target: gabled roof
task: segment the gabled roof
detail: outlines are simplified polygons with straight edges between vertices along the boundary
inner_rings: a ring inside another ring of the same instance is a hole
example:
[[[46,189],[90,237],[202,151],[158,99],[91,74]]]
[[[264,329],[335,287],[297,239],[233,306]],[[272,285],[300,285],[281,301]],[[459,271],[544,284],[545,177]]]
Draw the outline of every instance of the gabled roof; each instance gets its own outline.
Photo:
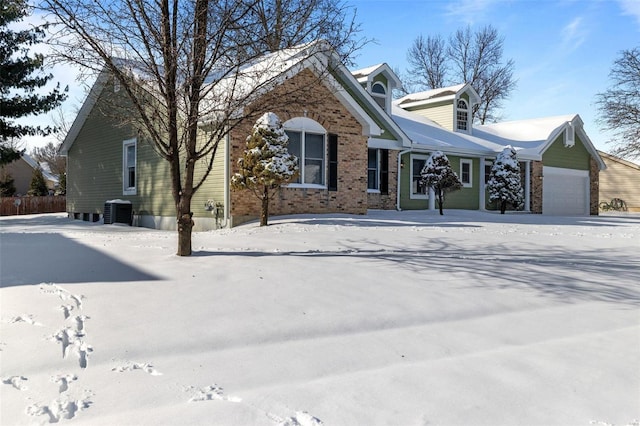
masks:
[[[58,177],[51,173],[48,166],[41,166],[37,161],[27,154],[23,153],[21,158],[32,168],[35,170],[40,169],[45,179],[51,182],[58,183]]]
[[[617,162],[626,166],[640,171],[640,165],[639,165],[635,163],[607,153],[602,151],[598,150],[599,155],[604,158],[611,161]]]
[[[381,63],[369,67],[358,70],[352,71],[351,73],[356,79],[361,84],[371,80],[377,75],[382,74],[392,83],[393,88],[398,88],[402,87],[402,82],[393,70],[389,66],[387,63]]]
[[[477,93],[469,83],[465,83],[457,85],[408,94],[394,102],[394,104],[402,108],[406,108],[417,107],[427,105],[432,103],[455,99],[459,98],[462,93],[467,92],[469,93],[471,104],[475,104],[479,103],[480,99]]]
[[[520,159],[527,160],[541,160],[544,153],[556,139],[571,123],[574,127],[585,147],[598,162],[601,169],[607,168],[583,129],[583,123],[578,114],[527,120],[523,120],[478,126],[474,127],[473,135],[448,130],[431,120],[414,112],[407,111],[394,105],[393,118],[411,139],[414,148],[428,151],[437,150],[458,154],[463,154],[475,156],[490,156],[495,155],[503,150],[505,146],[510,145],[516,149]]]
[[[541,155],[545,152],[561,133],[572,125],[587,150],[596,160],[601,171],[607,167],[592,142],[584,130],[584,123],[578,114],[565,115],[512,121],[474,126],[474,135],[492,142],[505,145],[509,144],[519,149],[518,154],[526,152],[533,154]]]
[[[352,74],[340,63],[336,54],[324,41],[318,41],[271,53],[264,56],[241,68],[233,78],[218,80],[215,87],[216,93],[240,93],[240,100],[247,96],[247,103],[260,96],[273,87],[305,69],[309,69],[313,72],[326,69],[329,64],[333,67],[333,74],[329,72],[323,82],[362,125],[364,134],[375,137],[380,135],[382,130],[378,122],[382,121],[400,141],[402,145],[408,144],[409,140],[403,132],[377,104],[373,102]],[[60,152],[65,156],[78,135],[110,76],[106,66],[100,73],[83,104],[63,143]],[[214,113],[205,117],[202,121],[215,120],[216,100],[212,100],[207,106]],[[369,113],[353,96],[360,97],[360,102],[367,102],[368,109],[376,113],[377,119],[372,118]],[[385,63],[378,69],[395,75]],[[242,114],[241,109],[235,113]]]

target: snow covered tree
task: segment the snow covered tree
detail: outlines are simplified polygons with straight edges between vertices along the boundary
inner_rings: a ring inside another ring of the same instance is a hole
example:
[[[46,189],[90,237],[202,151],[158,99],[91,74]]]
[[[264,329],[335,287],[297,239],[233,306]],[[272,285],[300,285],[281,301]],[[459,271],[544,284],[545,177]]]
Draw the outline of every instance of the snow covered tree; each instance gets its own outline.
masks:
[[[48,195],[48,190],[44,176],[40,168],[36,168],[33,173],[32,178],[30,185],[30,189],[28,191],[28,195],[35,196],[41,196]]]
[[[421,180],[424,185],[433,189],[438,203],[440,215],[443,215],[443,206],[445,193],[461,189],[462,184],[457,175],[453,170],[449,161],[445,154],[439,151],[434,151],[426,162],[421,172]]]
[[[268,221],[269,207],[269,201],[275,194],[283,183],[291,181],[298,174],[298,159],[287,151],[288,137],[277,115],[271,112],[267,112],[258,119],[254,125],[252,135],[247,138],[247,144],[243,157],[237,161],[241,172],[234,174],[231,180],[232,188],[236,190],[250,189],[261,202],[260,226],[266,226]]]
[[[489,194],[489,200],[498,202],[501,214],[504,214],[508,203],[517,208],[521,206],[524,200],[523,190],[521,182],[520,170],[515,149],[510,146],[506,146],[497,156],[491,168],[489,181],[487,183]]]

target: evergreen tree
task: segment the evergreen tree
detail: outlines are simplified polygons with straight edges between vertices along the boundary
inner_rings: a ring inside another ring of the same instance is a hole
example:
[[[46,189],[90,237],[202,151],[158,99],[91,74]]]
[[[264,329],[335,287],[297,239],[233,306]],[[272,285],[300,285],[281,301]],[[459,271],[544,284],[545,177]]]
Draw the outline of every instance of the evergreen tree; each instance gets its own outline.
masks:
[[[518,209],[522,205],[524,198],[520,174],[520,170],[515,149],[510,146],[506,146],[497,156],[491,168],[489,181],[487,183],[490,201],[498,201],[501,214],[505,213],[508,202]]]
[[[40,168],[36,168],[33,173],[29,191],[28,190],[28,195],[35,196],[41,196],[48,195],[48,190],[44,176]]]
[[[445,154],[439,151],[434,151],[425,164],[421,172],[421,180],[424,185],[433,189],[438,203],[440,215],[443,215],[443,206],[445,193],[461,189],[462,185],[457,175],[453,170],[448,159]]]
[[[298,174],[298,159],[287,151],[288,138],[277,115],[269,111],[259,118],[254,125],[252,135],[247,138],[247,144],[243,157],[237,161],[241,172],[234,174],[231,180],[232,188],[236,190],[249,189],[261,202],[260,226],[266,226],[268,221],[269,200],[273,197],[282,184],[290,181]]]
[[[66,97],[66,93],[57,87],[47,94],[43,95],[36,93],[36,89],[43,87],[53,78],[52,74],[43,74],[44,55],[40,54],[29,55],[29,48],[44,39],[46,26],[41,26],[20,31],[11,30],[8,25],[20,21],[30,13],[30,7],[26,0],[3,0],[0,6],[0,141],[1,145],[0,150],[2,162],[9,157],[9,153],[17,151],[6,143],[13,138],[20,138],[26,135],[46,135],[55,129],[14,123],[15,119],[33,114],[46,113],[61,104]]]
[[[0,197],[10,197],[15,196],[16,190],[13,177],[9,174],[3,171],[0,177]]]

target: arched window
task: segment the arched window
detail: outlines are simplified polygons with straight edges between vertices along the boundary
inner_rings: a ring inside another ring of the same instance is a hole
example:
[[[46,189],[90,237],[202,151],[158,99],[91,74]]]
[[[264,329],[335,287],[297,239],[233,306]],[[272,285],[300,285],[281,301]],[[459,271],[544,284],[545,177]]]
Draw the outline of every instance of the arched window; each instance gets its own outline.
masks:
[[[296,117],[287,121],[283,124],[285,131],[289,138],[288,147],[288,151],[298,158],[300,171],[298,179],[291,183],[306,185],[316,185],[325,186],[326,131],[321,124],[309,118],[303,117]]]
[[[380,82],[376,82],[372,86],[371,93],[374,99],[379,106],[384,110],[386,110],[386,104],[387,92],[386,88],[384,84]]]
[[[457,101],[456,120],[456,126],[457,130],[468,131],[468,121],[469,113],[467,103],[464,99],[460,99]]]

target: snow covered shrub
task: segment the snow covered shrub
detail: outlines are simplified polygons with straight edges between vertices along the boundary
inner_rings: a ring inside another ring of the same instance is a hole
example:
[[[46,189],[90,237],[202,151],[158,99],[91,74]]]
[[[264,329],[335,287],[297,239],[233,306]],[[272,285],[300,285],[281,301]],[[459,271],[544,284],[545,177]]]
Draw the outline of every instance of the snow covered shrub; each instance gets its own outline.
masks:
[[[439,151],[434,151],[426,162],[421,172],[421,180],[424,185],[433,189],[438,203],[440,215],[443,215],[443,204],[446,192],[458,190],[462,188],[462,184],[457,175],[453,170],[448,159],[445,154]]]
[[[516,208],[522,207],[524,199],[524,193],[521,182],[520,170],[515,149],[510,146],[506,146],[497,156],[491,168],[489,180],[487,183],[489,194],[489,200],[498,202],[501,214],[504,214],[508,203],[512,204]]]
[[[275,194],[282,184],[290,181],[295,178],[299,170],[297,157],[287,151],[288,137],[277,115],[271,112],[267,112],[256,121],[251,135],[247,137],[246,146],[243,157],[238,160],[240,172],[231,177],[231,185],[234,190],[251,190],[256,197],[262,201],[260,221],[260,226],[266,226],[268,221],[269,200]]]

